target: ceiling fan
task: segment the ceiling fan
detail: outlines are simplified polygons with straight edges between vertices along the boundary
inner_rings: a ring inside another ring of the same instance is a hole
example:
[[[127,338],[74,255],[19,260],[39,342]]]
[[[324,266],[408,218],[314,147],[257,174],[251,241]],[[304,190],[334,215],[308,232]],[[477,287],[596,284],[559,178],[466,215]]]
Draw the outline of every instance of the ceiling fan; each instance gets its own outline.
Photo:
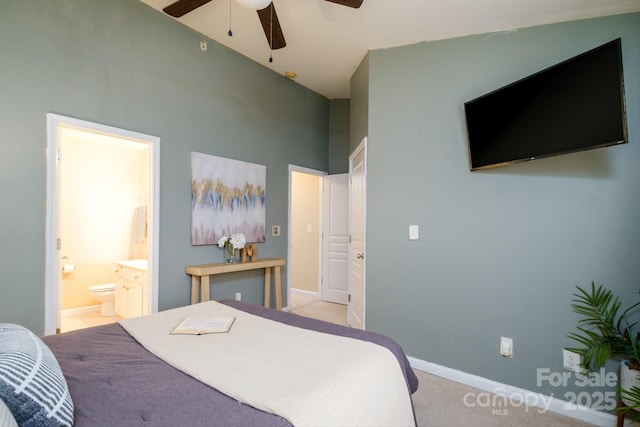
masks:
[[[286,43],[282,29],[279,22],[273,2],[261,0],[236,0],[240,3],[250,8],[257,9],[257,13],[269,45],[271,49],[279,49],[285,47]],[[162,9],[167,14],[176,18],[180,17],[198,8],[212,0],[178,0]],[[324,0],[326,1],[353,8],[359,8],[364,0]]]

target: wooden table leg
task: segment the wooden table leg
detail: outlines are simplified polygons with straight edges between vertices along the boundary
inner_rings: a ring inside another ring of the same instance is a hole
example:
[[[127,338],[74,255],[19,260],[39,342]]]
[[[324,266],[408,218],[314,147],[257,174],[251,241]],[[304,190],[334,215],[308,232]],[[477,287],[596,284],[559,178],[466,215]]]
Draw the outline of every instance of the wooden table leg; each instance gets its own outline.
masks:
[[[624,426],[625,414],[621,409],[625,407],[626,406],[624,402],[620,399],[619,398],[617,409],[617,418],[616,427],[622,427]]]
[[[280,266],[274,266],[275,285],[276,310],[282,310],[282,301],[281,278],[281,270]]]
[[[265,269],[264,282],[264,307],[269,308],[270,308],[270,304],[271,276],[271,267],[266,267]]]
[[[195,304],[199,302],[200,294],[200,276],[192,275],[191,286],[191,304]]]
[[[201,302],[209,301],[210,299],[210,275],[206,275],[201,278]]]

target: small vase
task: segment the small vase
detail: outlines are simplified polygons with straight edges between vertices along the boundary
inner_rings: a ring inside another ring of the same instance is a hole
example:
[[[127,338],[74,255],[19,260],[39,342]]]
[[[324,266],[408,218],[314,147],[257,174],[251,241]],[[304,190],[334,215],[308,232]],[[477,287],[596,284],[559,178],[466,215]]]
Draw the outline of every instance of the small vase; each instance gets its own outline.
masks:
[[[239,261],[239,250],[234,248],[230,245],[225,247],[225,262],[228,263],[235,263]]]

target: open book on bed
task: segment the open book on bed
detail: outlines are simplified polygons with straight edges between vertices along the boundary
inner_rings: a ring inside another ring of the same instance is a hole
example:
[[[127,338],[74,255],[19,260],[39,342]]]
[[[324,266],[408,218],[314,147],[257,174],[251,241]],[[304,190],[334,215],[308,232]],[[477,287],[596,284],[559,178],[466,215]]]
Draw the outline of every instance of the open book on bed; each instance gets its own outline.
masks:
[[[185,334],[196,335],[216,333],[224,333],[229,331],[235,319],[233,316],[213,316],[199,315],[197,316],[189,316],[184,318],[171,332],[171,334]]]

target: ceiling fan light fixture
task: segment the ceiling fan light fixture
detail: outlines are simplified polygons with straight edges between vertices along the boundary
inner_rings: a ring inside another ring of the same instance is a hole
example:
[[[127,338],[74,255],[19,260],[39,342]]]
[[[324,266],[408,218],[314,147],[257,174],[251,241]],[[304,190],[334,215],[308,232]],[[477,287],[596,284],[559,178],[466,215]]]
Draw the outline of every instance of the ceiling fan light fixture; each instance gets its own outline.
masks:
[[[256,10],[261,10],[267,7],[271,2],[271,0],[236,0],[240,5],[249,9]]]

